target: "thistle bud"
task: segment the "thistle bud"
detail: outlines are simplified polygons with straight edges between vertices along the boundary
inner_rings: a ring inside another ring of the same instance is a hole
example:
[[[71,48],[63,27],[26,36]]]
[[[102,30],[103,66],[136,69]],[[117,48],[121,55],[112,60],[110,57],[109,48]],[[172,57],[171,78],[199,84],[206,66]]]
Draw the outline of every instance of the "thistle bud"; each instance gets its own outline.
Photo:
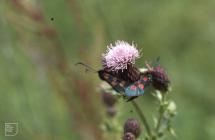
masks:
[[[108,107],[106,110],[108,116],[113,117],[116,115],[117,111],[116,107],[112,106],[114,107]]]
[[[112,94],[107,92],[103,92],[102,95],[102,100],[105,106],[109,107],[113,107],[117,101],[116,97]]]
[[[150,74],[152,77],[152,83],[154,88],[158,90],[163,92],[167,92],[169,87],[169,83],[170,83],[169,79],[166,73],[163,68],[162,68],[158,66],[156,67],[155,67],[151,70],[145,72],[146,74]]]
[[[171,116],[172,117],[176,115],[177,114],[177,110],[176,112],[177,108],[176,105],[174,101],[170,101],[172,102],[169,102],[167,109],[169,113]]]
[[[138,121],[135,119],[131,118],[127,120],[124,125],[124,134],[128,133],[129,132],[133,134],[134,134],[134,135],[136,138],[140,135],[141,131],[140,125]]]
[[[135,135],[132,133],[128,132],[124,134],[123,139],[124,140],[135,140]]]

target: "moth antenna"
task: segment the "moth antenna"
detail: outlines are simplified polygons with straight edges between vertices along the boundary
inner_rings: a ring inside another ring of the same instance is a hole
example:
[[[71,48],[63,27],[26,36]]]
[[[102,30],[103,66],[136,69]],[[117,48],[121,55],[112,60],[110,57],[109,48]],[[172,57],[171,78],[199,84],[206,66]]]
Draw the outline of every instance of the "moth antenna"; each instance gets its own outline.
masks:
[[[97,73],[98,71],[87,65],[81,62],[79,62],[74,65],[81,65],[85,67],[85,72],[91,71]]]
[[[153,66],[152,68],[146,60],[145,63],[146,67],[150,70],[153,70]]]

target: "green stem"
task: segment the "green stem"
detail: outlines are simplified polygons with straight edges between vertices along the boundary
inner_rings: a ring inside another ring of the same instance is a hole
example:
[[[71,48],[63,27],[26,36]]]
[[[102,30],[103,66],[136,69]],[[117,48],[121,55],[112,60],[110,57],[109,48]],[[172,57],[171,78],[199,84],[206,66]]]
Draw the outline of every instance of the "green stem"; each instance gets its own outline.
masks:
[[[136,102],[133,100],[131,101],[137,112],[142,121],[142,123],[143,123],[145,127],[149,137],[150,137],[151,140],[152,138],[152,133],[149,125],[144,114],[143,113]]]
[[[159,113],[158,124],[157,122],[156,130],[155,128],[157,135],[159,132],[159,131],[163,117],[164,112],[163,111]],[[160,108],[161,108],[161,107],[160,106]]]
[[[155,129],[156,135],[160,134],[159,133],[159,132],[162,122],[164,115],[165,112],[163,108],[166,100],[166,96],[164,95],[162,95],[162,98],[159,109],[159,116],[157,125]]]

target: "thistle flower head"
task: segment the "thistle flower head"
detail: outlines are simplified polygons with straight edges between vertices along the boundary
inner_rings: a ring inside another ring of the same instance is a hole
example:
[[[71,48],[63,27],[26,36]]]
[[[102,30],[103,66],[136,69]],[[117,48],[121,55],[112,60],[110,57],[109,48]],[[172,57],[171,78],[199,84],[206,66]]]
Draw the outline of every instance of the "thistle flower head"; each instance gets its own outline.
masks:
[[[135,135],[136,138],[140,135],[141,131],[140,125],[138,121],[136,119],[130,118],[125,122],[124,127],[124,134],[128,132],[129,132]]]
[[[134,44],[130,44],[124,41],[116,41],[114,47],[111,43],[108,47],[107,53],[103,54],[103,64],[104,68],[111,69],[109,70],[115,71],[127,69],[127,67],[129,64],[133,64],[135,63],[135,59],[139,58],[140,56],[139,52]]]

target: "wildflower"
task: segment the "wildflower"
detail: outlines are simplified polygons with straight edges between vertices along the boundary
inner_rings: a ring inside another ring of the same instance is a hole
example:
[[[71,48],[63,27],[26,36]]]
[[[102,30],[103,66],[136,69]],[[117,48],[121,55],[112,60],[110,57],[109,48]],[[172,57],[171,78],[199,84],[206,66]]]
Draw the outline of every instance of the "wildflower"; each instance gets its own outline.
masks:
[[[103,66],[106,71],[109,71],[118,76],[118,78],[128,81],[133,82],[138,80],[140,75],[139,69],[138,69],[134,66],[135,62],[136,59],[140,57],[140,54],[138,50],[134,44],[130,45],[130,44],[124,41],[116,41],[115,45],[114,47],[111,43],[108,47],[108,49],[106,53],[101,56],[103,56],[102,60]]]
[[[141,131],[140,125],[138,121],[135,119],[131,118],[127,120],[124,125],[124,134],[128,133],[129,132],[135,135],[136,138],[140,135]]]
[[[135,63],[135,59],[140,57],[139,53],[134,44],[130,45],[129,43],[122,41],[117,41],[114,47],[111,43],[108,47],[107,53],[105,54],[103,54],[103,63],[104,67],[112,70],[115,71],[127,69],[128,65],[129,64],[133,64]]]

